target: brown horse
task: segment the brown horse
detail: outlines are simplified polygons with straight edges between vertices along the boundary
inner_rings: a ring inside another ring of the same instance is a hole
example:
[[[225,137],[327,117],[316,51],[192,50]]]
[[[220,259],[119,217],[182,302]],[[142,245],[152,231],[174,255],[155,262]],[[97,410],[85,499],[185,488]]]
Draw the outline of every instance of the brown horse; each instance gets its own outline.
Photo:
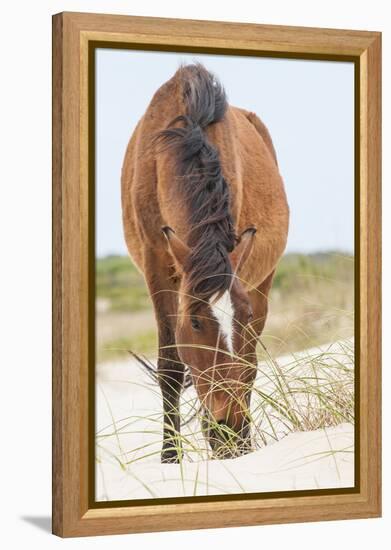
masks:
[[[133,134],[128,145],[122,169],[122,202],[124,233],[130,255],[145,277],[153,303],[158,327],[159,353],[157,372],[163,398],[164,419],[162,461],[176,462],[181,460],[179,400],[187,364],[201,404],[203,432],[216,457],[234,457],[251,450],[249,411],[251,391],[256,372],[256,344],[266,321],[268,297],[277,263],[285,248],[288,230],[289,210],[271,138],[265,126],[255,114],[229,105],[224,91],[217,79],[200,64],[181,67],[172,78],[158,89]]]

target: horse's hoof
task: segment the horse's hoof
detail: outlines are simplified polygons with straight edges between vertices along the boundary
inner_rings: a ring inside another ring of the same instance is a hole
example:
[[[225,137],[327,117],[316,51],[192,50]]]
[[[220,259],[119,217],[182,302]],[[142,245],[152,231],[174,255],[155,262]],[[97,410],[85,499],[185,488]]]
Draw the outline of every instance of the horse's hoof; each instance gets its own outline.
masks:
[[[161,463],[170,463],[177,464],[179,463],[179,459],[177,451],[172,449],[166,449],[168,450],[163,450],[161,454]]]

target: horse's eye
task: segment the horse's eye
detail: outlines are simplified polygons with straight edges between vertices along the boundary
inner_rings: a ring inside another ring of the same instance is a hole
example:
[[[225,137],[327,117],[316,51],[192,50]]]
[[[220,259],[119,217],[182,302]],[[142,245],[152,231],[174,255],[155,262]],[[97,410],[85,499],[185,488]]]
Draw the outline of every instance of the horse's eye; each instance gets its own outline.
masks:
[[[201,324],[199,320],[197,318],[193,317],[191,319],[191,325],[194,330],[199,331],[201,330]]]
[[[253,321],[254,320],[254,316],[252,310],[249,310],[248,315],[248,321],[249,323]]]

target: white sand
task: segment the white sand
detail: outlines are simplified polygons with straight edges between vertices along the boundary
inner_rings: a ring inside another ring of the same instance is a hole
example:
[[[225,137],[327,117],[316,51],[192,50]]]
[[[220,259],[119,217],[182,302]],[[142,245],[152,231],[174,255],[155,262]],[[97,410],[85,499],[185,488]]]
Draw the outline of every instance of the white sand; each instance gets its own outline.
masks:
[[[137,363],[130,359],[126,362],[108,363],[97,365],[97,454],[99,461],[97,468],[97,500],[112,500],[254,492],[350,487],[354,485],[354,430],[352,424],[344,423],[332,428],[303,432],[286,433],[282,424],[276,421],[279,442],[268,437],[267,445],[245,456],[228,460],[205,460],[207,448],[202,436],[194,436],[193,432],[197,431],[197,419],[181,431],[189,440],[189,447],[194,444],[196,451],[187,453],[181,465],[160,463],[162,415],[160,390]],[[181,410],[189,409],[195,400],[194,388],[188,388],[183,397]],[[270,381],[265,366],[264,377],[261,373],[254,384],[266,391]],[[309,350],[296,357],[302,360],[302,364],[294,367],[303,370],[314,350]],[[328,360],[340,352],[335,347],[323,349]],[[278,359],[288,373],[292,356]],[[206,450],[200,455],[199,448]]]

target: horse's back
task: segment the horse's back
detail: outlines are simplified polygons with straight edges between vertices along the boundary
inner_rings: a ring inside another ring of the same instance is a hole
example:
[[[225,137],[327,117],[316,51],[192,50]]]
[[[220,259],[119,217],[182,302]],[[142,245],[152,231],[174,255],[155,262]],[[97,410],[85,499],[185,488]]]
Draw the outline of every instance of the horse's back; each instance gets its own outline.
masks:
[[[253,254],[242,276],[253,284],[261,282],[275,266],[285,247],[288,225],[288,208],[283,184],[278,168],[274,147],[267,128],[255,114],[240,108],[229,106],[222,120],[210,125],[204,130],[209,140],[218,150],[223,174],[230,187],[232,214],[238,234],[251,224],[258,229]],[[172,151],[157,153],[151,145],[152,137],[167,126],[174,118],[183,113],[183,105],[176,80],[172,78],[157,91],[131,138],[125,156],[122,173],[122,203],[125,237],[129,251],[136,264],[143,270],[146,250],[161,256],[163,261],[168,260],[162,248],[161,227],[167,225],[173,227],[180,238],[186,241],[189,229],[187,213],[176,172],[176,161]]]

